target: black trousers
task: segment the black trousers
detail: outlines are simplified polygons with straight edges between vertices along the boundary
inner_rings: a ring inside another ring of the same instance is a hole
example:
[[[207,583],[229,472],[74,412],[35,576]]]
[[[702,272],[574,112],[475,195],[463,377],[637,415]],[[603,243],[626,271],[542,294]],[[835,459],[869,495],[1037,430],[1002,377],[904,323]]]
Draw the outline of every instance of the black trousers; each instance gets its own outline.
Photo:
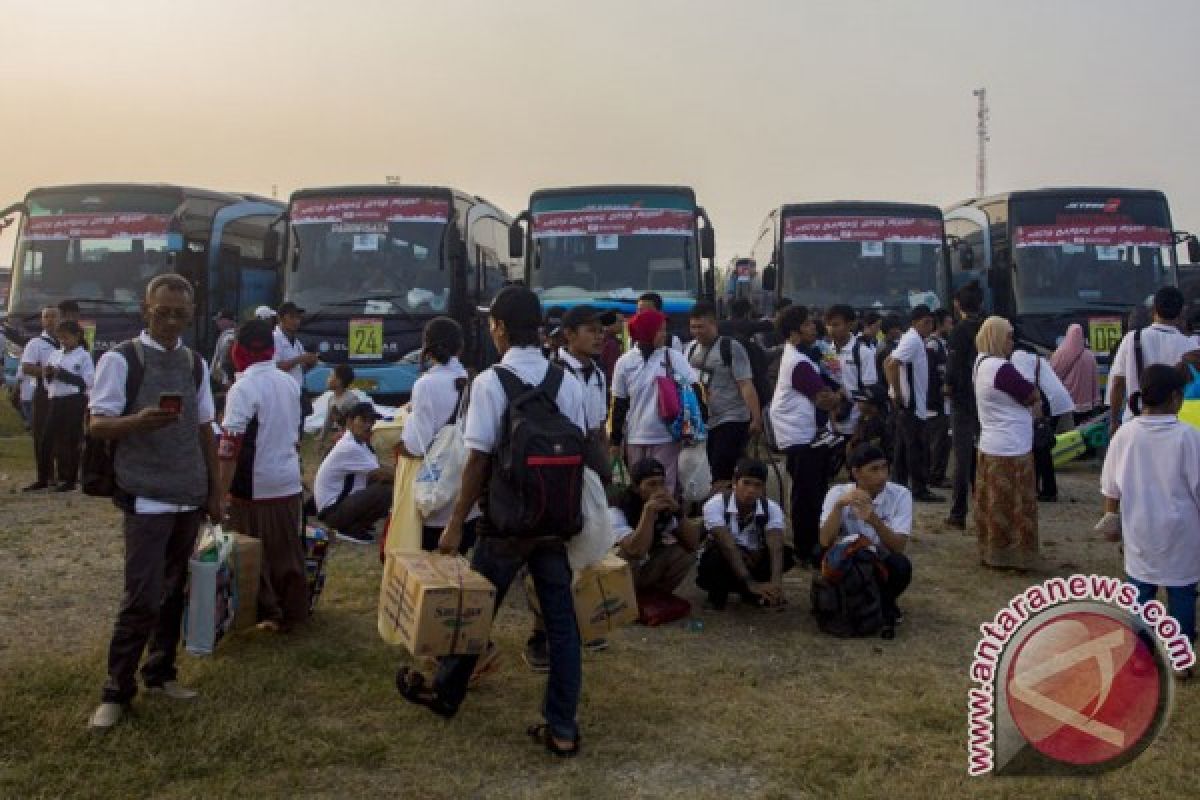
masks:
[[[696,585],[707,592],[711,600],[718,604],[723,603],[730,593],[737,593],[750,600],[750,593],[746,583],[737,576],[719,545],[713,542],[704,550],[697,568]],[[751,579],[756,582],[768,582],[771,577],[771,559],[769,549],[765,547],[755,552],[742,550],[743,558],[749,568]],[[786,573],[795,566],[795,560],[792,548],[784,547],[782,571]]]
[[[968,497],[975,484],[976,462],[976,446],[980,431],[977,417],[968,410],[954,408],[951,426],[952,434],[951,438],[954,457],[953,497],[949,516],[965,521],[968,509]]]
[[[881,596],[885,621],[894,622],[897,614],[897,598],[910,586],[912,575],[912,565],[910,560],[904,555],[900,553],[888,553],[882,560],[888,571],[888,578],[880,583]]]
[[[51,399],[45,421],[45,429],[39,444],[38,465],[47,465],[45,478],[39,473],[39,480],[46,480],[53,475],[50,464],[57,466],[57,478],[61,483],[78,483],[84,420],[87,407],[87,396],[83,393]]]
[[[1053,459],[1053,447],[1047,448],[1034,448],[1033,452],[1038,496],[1057,497],[1056,471]]]
[[[739,459],[744,453],[748,437],[749,422],[726,422],[708,430],[706,448],[713,481],[732,481],[734,470]]]
[[[828,464],[829,452],[828,448],[798,445],[786,449],[786,467],[791,481],[790,510],[796,561],[811,564],[817,563],[819,547],[820,513],[828,485]]]
[[[54,461],[52,452],[43,450],[43,442],[46,437],[50,403],[47,391],[40,385],[33,391],[31,429],[38,482],[48,483],[52,480],[54,473]]]
[[[892,464],[892,481],[909,487],[915,496],[928,492],[929,457],[928,438],[928,426],[925,420],[919,419],[913,411],[906,409],[895,411],[896,431],[895,451]]]
[[[103,702],[128,703],[137,692],[136,671],[143,652],[149,643],[149,655],[142,669],[142,680],[148,686],[158,686],[176,678],[175,661],[185,603],[185,587],[190,557],[204,512],[199,510],[185,513],[146,514],[124,513],[125,560],[124,591],[108,652],[108,678],[101,693]]]
[[[393,495],[393,485],[389,483],[372,483],[363,489],[349,495],[335,506],[320,513],[317,518],[338,532],[355,534],[364,533],[376,523],[390,513]]]
[[[422,526],[422,549],[429,552],[437,551],[441,535],[445,527]],[[463,526],[462,538],[458,550],[460,555],[465,555],[475,543],[478,518],[465,522]]]
[[[950,434],[951,420],[950,414],[939,413],[926,421],[928,433],[929,449],[929,481],[934,484],[941,484],[945,482],[947,476],[952,443]]]

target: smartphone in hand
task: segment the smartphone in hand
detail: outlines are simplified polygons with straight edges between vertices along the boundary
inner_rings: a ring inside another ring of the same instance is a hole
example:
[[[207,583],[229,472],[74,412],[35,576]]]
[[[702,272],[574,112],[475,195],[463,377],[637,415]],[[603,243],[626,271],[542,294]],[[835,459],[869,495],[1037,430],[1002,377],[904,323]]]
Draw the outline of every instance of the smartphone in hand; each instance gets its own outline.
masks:
[[[159,394],[159,408],[170,413],[178,415],[182,413],[183,407],[183,397],[181,393],[173,392],[164,392]]]

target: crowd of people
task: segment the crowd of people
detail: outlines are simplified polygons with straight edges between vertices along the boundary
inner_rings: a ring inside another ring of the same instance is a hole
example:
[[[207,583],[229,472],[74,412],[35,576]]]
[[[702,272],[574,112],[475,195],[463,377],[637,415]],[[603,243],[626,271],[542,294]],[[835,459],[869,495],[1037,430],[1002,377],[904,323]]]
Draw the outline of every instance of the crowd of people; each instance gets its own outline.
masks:
[[[473,567],[495,585],[497,607],[523,569],[531,576],[539,613],[524,656],[532,669],[549,672],[544,723],[529,732],[552,753],[568,756],[579,751],[580,648],[603,648],[604,640],[582,643],[575,623],[566,542],[579,509],[562,530],[515,536],[504,482],[521,479],[510,463],[532,445],[513,419],[558,420],[567,455],[520,461],[554,485],[556,469],[592,469],[610,489],[611,549],[629,564],[639,598],[672,596],[693,572],[711,610],[724,610],[732,596],[754,607],[777,608],[788,602],[782,575],[800,565],[827,579],[830,550],[865,550],[874,560],[884,623],[889,631],[904,618],[897,601],[913,577],[905,547],[913,532],[913,504],[946,502],[934,489],[952,490],[945,526],[966,529],[969,497],[983,565],[1024,570],[1039,565],[1037,504],[1057,500],[1052,452],[1056,428],[1086,422],[1101,408],[1095,358],[1075,324],[1050,358],[1017,349],[1011,322],[982,315],[983,292],[971,283],[956,292],[953,311],[916,306],[906,319],[836,305],[820,313],[785,303],[772,321],[758,320],[743,301],[728,322],[702,301],[689,312],[687,344],[674,335],[658,295],[645,294],[630,317],[581,304],[546,318],[537,295],[521,286],[503,288],[490,308],[488,330],[500,361],[473,376],[463,365],[464,331],[450,317],[433,318],[423,329],[421,374],[413,387],[395,459],[423,459],[445,427],[458,424],[467,455],[457,498],[422,519],[422,549],[470,555]],[[25,491],[76,489],[82,433],[116,441],[114,502],[124,511],[125,589],[110,643],[107,680],[90,725],[101,730],[117,724],[136,692],[138,664],[145,689],[183,700],[196,695],[178,682],[175,666],[188,558],[205,517],[263,541],[263,565],[256,612],[261,630],[287,632],[308,618],[301,532],[307,512],[347,543],[370,543],[394,504],[397,463],[382,463],[371,443],[377,407],[354,390],[351,367],[334,367],[311,493],[305,488],[299,451],[305,412],[303,374],[317,362],[296,335],[304,310],[289,303],[237,325],[225,314],[212,369],[180,340],[193,312],[192,286],[177,274],[152,280],[143,304],[145,331],[93,362],[73,303],[42,311],[43,333],[26,344],[20,371],[33,392],[19,397],[33,434],[38,475]],[[1173,613],[1193,638],[1200,551],[1186,540],[1200,529],[1200,434],[1175,418],[1200,353],[1200,339],[1185,331],[1183,296],[1170,287],[1155,294],[1152,325],[1130,330],[1114,354],[1107,401],[1113,438],[1104,467],[1105,516],[1097,530],[1124,539],[1127,571],[1147,597],[1165,585]],[[479,656],[449,656],[430,673],[402,669],[396,684],[405,698],[448,718],[456,713],[481,665]],[[701,501],[689,509],[681,467],[699,457],[709,465]],[[788,477],[787,503],[768,496],[771,475],[781,460]],[[689,396],[697,399],[702,419],[695,430],[680,422]],[[579,503],[575,487],[553,502]]]

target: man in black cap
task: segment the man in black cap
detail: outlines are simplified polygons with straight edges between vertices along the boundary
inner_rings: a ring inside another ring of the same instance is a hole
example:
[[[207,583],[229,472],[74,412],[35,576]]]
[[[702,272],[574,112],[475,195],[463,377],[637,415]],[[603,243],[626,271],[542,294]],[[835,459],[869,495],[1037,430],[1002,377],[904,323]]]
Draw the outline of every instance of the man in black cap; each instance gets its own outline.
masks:
[[[318,358],[315,353],[307,353],[297,335],[306,310],[299,307],[294,302],[288,301],[279,306],[277,311],[278,323],[274,333],[275,343],[275,362],[280,369],[290,374],[299,386],[303,387],[304,372],[317,364]]]
[[[615,543],[620,556],[631,563],[637,594],[672,594],[684,579],[695,561],[694,555],[701,541],[701,531],[698,524],[684,515],[679,504],[666,488],[664,466],[655,459],[647,458],[634,464],[630,472],[631,485],[625,489],[610,513]]]
[[[704,526],[711,536],[698,566],[697,585],[708,592],[708,604],[715,610],[724,610],[729,593],[736,592],[748,603],[768,607],[777,607],[786,603],[781,578],[794,564],[792,549],[784,544],[784,515],[779,505],[765,496],[767,469],[764,463],[756,459],[742,458],[735,467],[733,489],[714,496],[703,506]]]
[[[339,538],[354,543],[367,544],[375,540],[369,529],[390,513],[393,492],[394,468],[381,466],[370,444],[373,426],[378,417],[371,402],[362,402],[351,409],[346,418],[346,432],[328,454],[318,469],[314,490],[319,519],[338,533]]]

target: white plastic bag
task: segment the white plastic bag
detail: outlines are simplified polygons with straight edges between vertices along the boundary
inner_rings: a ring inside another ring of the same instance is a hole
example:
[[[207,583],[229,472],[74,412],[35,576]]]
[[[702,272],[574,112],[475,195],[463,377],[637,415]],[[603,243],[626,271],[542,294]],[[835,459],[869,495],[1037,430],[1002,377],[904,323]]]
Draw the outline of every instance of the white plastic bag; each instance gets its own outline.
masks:
[[[196,549],[189,560],[189,575],[186,612],[184,616],[184,635],[186,650],[193,655],[211,655],[222,637],[232,629],[235,620],[238,599],[235,570],[233,562],[234,538],[219,526],[207,526],[198,538]]]
[[[460,424],[445,425],[438,433],[426,453],[414,483],[414,497],[416,508],[423,518],[427,518],[455,501],[461,489],[462,474],[466,464],[467,454]]]
[[[583,526],[581,532],[567,541],[567,550],[569,562],[572,570],[577,572],[599,561],[610,552],[614,544],[612,526],[605,489],[599,476],[593,469],[585,468],[583,475],[582,506]]]
[[[683,448],[678,461],[678,478],[685,506],[705,501],[710,496],[712,487],[712,475],[705,445],[700,444]]]

